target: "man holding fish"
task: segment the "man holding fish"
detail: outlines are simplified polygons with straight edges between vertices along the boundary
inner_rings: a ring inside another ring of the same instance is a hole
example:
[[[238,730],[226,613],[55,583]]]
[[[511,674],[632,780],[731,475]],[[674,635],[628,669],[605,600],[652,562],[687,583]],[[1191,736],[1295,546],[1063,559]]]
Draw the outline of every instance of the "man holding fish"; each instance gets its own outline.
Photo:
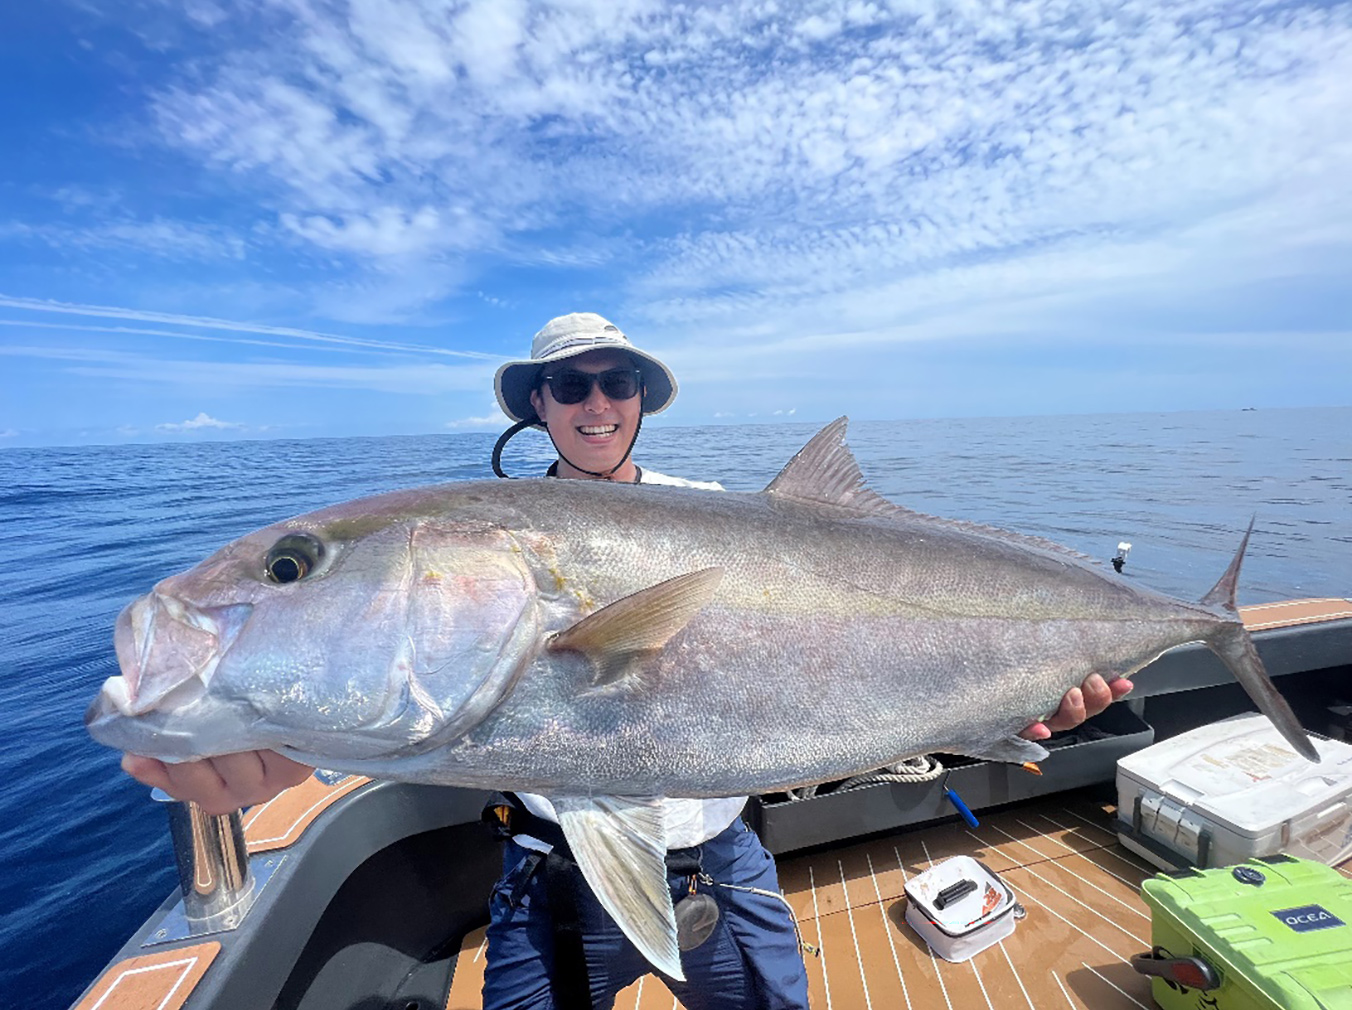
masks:
[[[744,798],[663,799],[669,881],[676,906],[685,981],[667,980],[688,1010],[707,1008],[806,1008],[806,981],[791,913],[781,899],[773,860],[739,818]],[[534,337],[531,358],[502,365],[494,381],[499,405],[520,427],[534,425],[547,431],[558,456],[546,476],[722,490],[720,485],[670,477],[638,466],[631,456],[644,416],[664,411],[677,394],[676,378],[659,359],[633,346],[619,329],[595,313],[575,313],[552,320]],[[648,960],[620,930],[574,870],[570,887],[572,927],[580,927],[580,944],[569,953],[550,914],[551,896],[557,897],[565,843],[550,799],[523,792],[504,801],[498,816],[507,834],[503,874],[492,896],[484,993],[485,1008],[566,1006],[588,990],[595,1005],[609,1006],[615,994],[652,968]],[[218,814],[265,801],[305,779],[313,769],[267,749],[174,764],[128,753],[122,767],[138,780]],[[1055,715],[1022,731],[1026,740],[1039,740],[1084,721],[1132,688],[1125,678],[1108,683],[1096,673],[1066,693]]]

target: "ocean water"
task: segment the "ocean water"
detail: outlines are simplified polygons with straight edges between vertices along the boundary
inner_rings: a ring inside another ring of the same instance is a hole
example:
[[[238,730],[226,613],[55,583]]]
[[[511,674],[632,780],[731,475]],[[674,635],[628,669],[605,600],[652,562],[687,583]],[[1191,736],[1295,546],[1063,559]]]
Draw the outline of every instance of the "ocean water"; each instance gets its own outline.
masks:
[[[334,502],[401,487],[491,476],[487,463],[493,435],[459,434],[392,438],[234,442],[0,451],[0,708],[5,726],[0,775],[0,994],[26,993],[26,1005],[66,1007],[175,884],[164,813],[83,730],[82,713],[102,681],[116,671],[110,633],[118,610],[160,578],[191,565],[228,540],[272,521]],[[1109,558],[1121,539],[1134,544],[1124,577],[1175,595],[1197,599],[1224,570],[1251,516],[1256,522],[1240,585],[1241,604],[1304,596],[1352,596],[1352,408],[881,422],[854,424],[848,439],[875,489],[918,511],[973,520],[1051,538],[1097,558]],[[650,424],[642,436],[638,462],[666,473],[720,481],[731,490],[759,491],[817,427],[797,424],[675,429]],[[537,474],[552,456],[544,437],[528,433],[512,443],[505,462],[512,473]]]

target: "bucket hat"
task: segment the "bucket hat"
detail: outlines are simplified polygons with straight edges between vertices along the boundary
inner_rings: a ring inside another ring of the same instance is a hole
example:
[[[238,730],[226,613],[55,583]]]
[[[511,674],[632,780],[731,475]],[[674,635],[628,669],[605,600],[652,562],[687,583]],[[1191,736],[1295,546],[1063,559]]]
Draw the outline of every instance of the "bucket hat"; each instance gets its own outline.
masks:
[[[635,347],[618,327],[596,313],[584,312],[564,315],[550,320],[533,338],[530,359],[506,362],[497,371],[494,384],[498,403],[507,416],[519,422],[536,414],[529,399],[543,367],[593,350],[606,349],[627,353],[633,358],[641,372],[645,390],[642,403],[642,414],[656,414],[666,409],[675,398],[678,387],[672,371],[656,357]]]

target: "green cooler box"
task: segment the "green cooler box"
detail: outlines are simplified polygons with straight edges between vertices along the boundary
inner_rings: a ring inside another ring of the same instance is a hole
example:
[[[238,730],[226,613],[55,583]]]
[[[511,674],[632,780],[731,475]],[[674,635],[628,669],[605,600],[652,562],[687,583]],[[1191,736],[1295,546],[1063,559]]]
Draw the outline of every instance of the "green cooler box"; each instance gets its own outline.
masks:
[[[1163,873],[1141,883],[1141,892],[1152,913],[1152,952],[1132,958],[1135,969],[1151,976],[1154,1000],[1165,1010],[1352,1010],[1352,879],[1321,863],[1277,855],[1251,859],[1237,866]]]

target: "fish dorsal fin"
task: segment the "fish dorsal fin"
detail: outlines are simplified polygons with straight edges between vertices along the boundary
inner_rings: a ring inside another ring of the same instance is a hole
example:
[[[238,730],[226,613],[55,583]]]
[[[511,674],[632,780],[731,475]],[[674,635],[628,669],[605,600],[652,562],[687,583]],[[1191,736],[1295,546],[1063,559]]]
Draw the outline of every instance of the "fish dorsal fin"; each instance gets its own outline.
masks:
[[[646,660],[662,649],[712,598],[723,576],[723,568],[715,566],[689,573],[646,588],[612,603],[552,637],[546,647],[551,651],[577,651],[587,656],[594,664],[593,687],[612,684],[638,674]]]
[[[974,522],[931,516],[893,503],[868,487],[856,459],[843,441],[848,421],[845,416],[828,424],[801,449],[765,489],[765,494],[848,510],[858,516],[881,516],[922,520],[953,530],[1008,542],[1071,558],[1083,562],[1096,560],[1048,539],[1008,531]]]
[[[904,510],[867,487],[857,460],[843,441],[849,418],[842,416],[819,431],[785,466],[765,489],[765,493],[785,498],[834,506],[865,515],[895,515]]]
[[[564,836],[579,868],[598,900],[640,952],[663,973],[677,980],[684,980],[677,935],[677,929],[665,863],[667,847],[662,799],[593,796],[552,798]]]

